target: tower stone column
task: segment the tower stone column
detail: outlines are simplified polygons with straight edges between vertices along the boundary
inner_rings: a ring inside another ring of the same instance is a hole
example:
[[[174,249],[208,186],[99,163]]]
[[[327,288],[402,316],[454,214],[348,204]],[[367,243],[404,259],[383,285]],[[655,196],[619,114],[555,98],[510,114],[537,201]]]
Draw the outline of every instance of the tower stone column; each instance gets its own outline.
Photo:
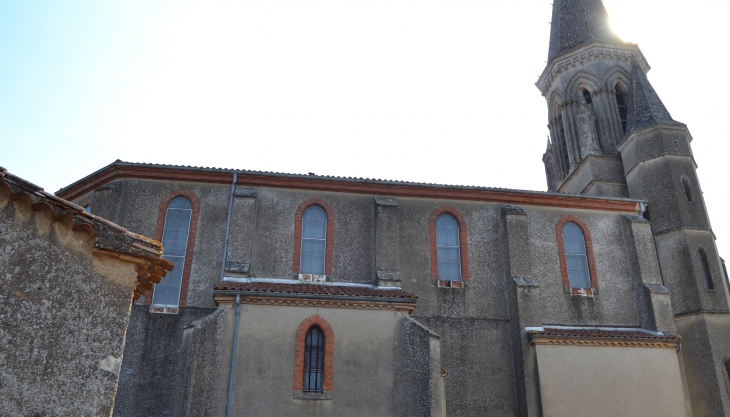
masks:
[[[683,353],[694,415],[709,416],[730,416],[730,397],[727,390],[725,362],[730,353],[730,295],[696,173],[696,166],[690,145],[692,138],[686,125],[673,120],[641,68],[634,62],[629,103],[629,115],[626,139],[618,148],[621,155],[630,196],[648,200],[648,218],[650,219],[664,284],[671,294],[677,329],[683,339]]]

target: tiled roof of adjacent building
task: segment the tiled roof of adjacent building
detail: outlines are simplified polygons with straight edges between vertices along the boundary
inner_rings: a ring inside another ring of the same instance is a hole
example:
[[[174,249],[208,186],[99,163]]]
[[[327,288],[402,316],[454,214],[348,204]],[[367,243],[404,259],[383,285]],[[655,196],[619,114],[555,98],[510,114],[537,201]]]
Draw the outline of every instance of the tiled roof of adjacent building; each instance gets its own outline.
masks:
[[[163,248],[160,242],[132,232],[114,223],[85,211],[85,208],[46,192],[40,187],[10,173],[4,168],[0,167],[0,193],[7,193],[6,197],[13,201],[24,200],[30,205],[32,211],[45,211],[51,216],[52,220],[66,223],[75,231],[81,231],[87,233],[94,241],[94,253],[98,255],[106,255],[127,262],[135,263],[138,268],[138,274],[134,296],[135,300],[152,288],[153,284],[158,283],[174,265],[162,257]]]
[[[654,332],[650,332],[644,329],[621,329],[615,330],[603,328],[556,328],[546,327],[541,330],[534,329],[529,331],[533,338],[537,337],[568,338],[593,338],[616,339],[632,339],[655,340],[680,340],[681,338],[677,335],[667,335]]]
[[[299,296],[324,296],[370,298],[397,299],[403,302],[407,302],[411,300],[415,302],[416,295],[397,289],[380,289],[376,287],[361,285],[356,286],[350,285],[327,285],[307,283],[278,283],[256,282],[234,282],[224,281],[215,285],[214,291],[232,291],[244,293],[257,293],[263,295],[269,295],[273,294]]]
[[[554,345],[627,347],[671,348],[677,346],[681,340],[680,336],[673,334],[667,334],[639,328],[603,328],[569,327],[556,326],[552,327],[528,328],[526,329],[533,345]]]

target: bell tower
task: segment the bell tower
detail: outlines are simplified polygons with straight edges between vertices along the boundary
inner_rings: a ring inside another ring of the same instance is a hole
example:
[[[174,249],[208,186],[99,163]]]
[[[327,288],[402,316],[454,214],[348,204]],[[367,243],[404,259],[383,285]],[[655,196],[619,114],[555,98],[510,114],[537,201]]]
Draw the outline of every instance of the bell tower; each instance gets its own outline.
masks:
[[[537,84],[548,105],[548,126],[550,137],[543,159],[550,191],[590,195],[644,199],[648,210],[643,215],[651,224],[665,289],[670,292],[677,330],[683,338],[681,355],[689,388],[693,411],[696,416],[730,416],[730,297],[727,280],[717,249],[696,172],[697,165],[690,146],[692,138],[687,126],[673,119],[646,77],[650,67],[637,45],[620,40],[609,28],[607,12],[600,0],[554,0],[548,63]]]
[[[547,100],[550,141],[544,158],[549,190],[568,193],[622,197],[629,197],[617,149],[624,136],[627,124],[627,102],[632,62],[636,62],[647,72],[649,66],[637,45],[623,41],[609,29],[607,12],[600,0],[554,0],[548,63],[536,85]]]

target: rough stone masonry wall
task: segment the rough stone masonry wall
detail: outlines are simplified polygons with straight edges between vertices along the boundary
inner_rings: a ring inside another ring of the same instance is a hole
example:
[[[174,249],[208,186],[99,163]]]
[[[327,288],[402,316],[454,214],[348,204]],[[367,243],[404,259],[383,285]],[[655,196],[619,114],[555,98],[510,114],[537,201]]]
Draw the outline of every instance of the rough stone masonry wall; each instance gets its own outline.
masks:
[[[85,232],[74,232],[65,222],[55,221],[44,211],[32,211],[29,203],[23,200],[10,201],[8,195],[0,192],[0,416],[109,416],[113,406],[136,272],[133,265],[108,258],[98,258],[92,255],[93,242]]]

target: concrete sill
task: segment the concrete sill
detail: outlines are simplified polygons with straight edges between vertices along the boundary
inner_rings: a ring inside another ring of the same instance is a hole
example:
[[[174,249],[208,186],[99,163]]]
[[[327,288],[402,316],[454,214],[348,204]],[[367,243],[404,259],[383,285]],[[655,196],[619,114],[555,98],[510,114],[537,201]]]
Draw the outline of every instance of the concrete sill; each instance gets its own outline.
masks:
[[[569,294],[572,296],[593,297],[598,294],[598,288],[581,288],[563,287],[565,293]]]
[[[332,400],[332,391],[325,391],[321,393],[313,392],[306,392],[294,390],[293,393],[293,399],[310,400]]]
[[[151,313],[164,314],[178,314],[179,308],[177,307],[170,307],[154,306],[150,306],[149,312]]]

